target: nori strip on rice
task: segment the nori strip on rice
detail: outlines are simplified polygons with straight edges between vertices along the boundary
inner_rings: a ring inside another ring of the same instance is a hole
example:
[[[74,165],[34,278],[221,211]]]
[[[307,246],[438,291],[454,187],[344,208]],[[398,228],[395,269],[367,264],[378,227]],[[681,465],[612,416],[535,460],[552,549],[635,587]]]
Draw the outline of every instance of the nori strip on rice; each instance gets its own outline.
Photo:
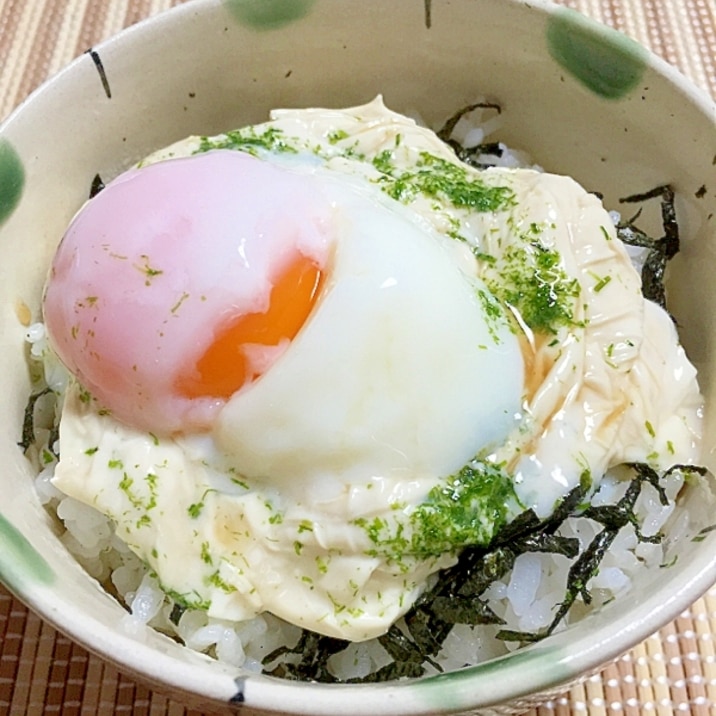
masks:
[[[56,395],[51,388],[45,387],[29,396],[24,411],[21,439],[17,443],[22,450],[26,455],[30,447],[38,443],[38,431],[39,427],[36,414],[36,409],[38,401],[47,396],[53,396],[56,400]],[[49,434],[47,438],[47,446],[49,450],[56,459],[60,459],[56,451],[55,445],[59,437],[59,419],[53,419],[52,423],[49,427]]]
[[[649,236],[639,229],[635,223],[642,213],[641,209],[630,219],[617,225],[617,236],[626,244],[650,249],[642,270],[642,292],[646,298],[665,308],[666,304],[664,284],[664,278],[667,262],[678,253],[680,244],[679,230],[676,218],[673,189],[667,185],[663,185],[641,194],[636,194],[620,199],[620,203],[641,203],[657,198],[661,198],[661,216],[664,235],[656,239]]]
[[[40,398],[51,393],[50,387],[30,395],[24,410],[24,414],[21,440],[17,442],[24,454],[36,441],[35,405]]]
[[[175,601],[169,615],[169,621],[176,626],[178,626],[180,619],[187,609],[187,607]]]
[[[331,656],[345,648],[349,642],[318,634],[304,629],[297,643],[294,647],[281,646],[263,659],[265,665],[284,658],[270,671],[264,672],[272,675],[292,680],[319,681],[327,683],[332,683],[339,680],[328,670],[326,663]]]
[[[526,644],[537,642],[553,633],[579,598],[587,605],[593,600],[587,584],[597,573],[603,557],[621,530],[632,526],[639,542],[660,543],[663,535],[644,536],[633,508],[646,482],[655,489],[663,505],[669,503],[660,481],[674,472],[705,474],[705,468],[688,465],[674,465],[661,475],[647,464],[633,463],[628,465],[633,475],[623,497],[612,505],[592,506],[587,499],[592,485],[587,477],[564,497],[552,516],[540,522],[532,510],[525,511],[499,532],[487,547],[468,547],[462,552],[456,565],[442,572],[436,584],[422,595],[404,617],[404,625],[394,625],[379,640],[393,662],[362,678],[348,679],[350,683],[383,681],[404,677],[415,677],[425,674],[427,665],[441,671],[434,659],[455,624],[480,625],[486,624],[501,625],[505,622],[494,613],[481,596],[491,584],[505,576],[512,568],[518,556],[530,552],[547,552],[560,554],[574,561],[569,571],[564,597],[547,629],[534,633],[503,629],[496,634],[498,639]],[[288,679],[333,682],[340,681],[328,666],[329,659],[349,646],[350,642],[304,632],[295,648],[282,647],[265,658],[264,665],[274,664],[266,673]],[[564,521],[571,518],[591,519],[603,527],[579,555],[578,539],[561,537],[557,533]],[[299,662],[290,659],[301,654]]]
[[[490,161],[490,157],[501,157],[504,152],[504,146],[499,142],[491,142],[483,143],[468,148],[452,138],[452,134],[460,119],[478,109],[486,109],[495,110],[497,114],[501,114],[502,110],[499,104],[488,102],[480,102],[466,106],[451,116],[437,133],[438,137],[450,147],[461,161],[477,169],[483,169],[494,165],[494,162]]]

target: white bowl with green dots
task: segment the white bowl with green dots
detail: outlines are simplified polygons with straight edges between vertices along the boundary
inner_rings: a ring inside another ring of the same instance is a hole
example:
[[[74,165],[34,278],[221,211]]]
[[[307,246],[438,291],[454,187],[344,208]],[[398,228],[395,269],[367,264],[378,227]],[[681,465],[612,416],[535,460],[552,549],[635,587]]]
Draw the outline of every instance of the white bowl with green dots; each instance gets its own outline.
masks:
[[[451,673],[382,684],[328,685],[292,682],[244,672],[197,654],[148,628],[130,635],[120,628],[124,609],[81,569],[58,539],[56,527],[33,491],[33,470],[18,447],[24,408],[31,389],[21,318],[38,315],[44,277],[57,242],[96,174],[112,176],[153,150],[192,134],[211,134],[265,119],[270,108],[284,106],[353,106],[382,94],[389,108],[418,113],[429,125],[480,95],[501,103],[503,142],[525,149],[545,169],[574,176],[588,188],[602,190],[608,206],[636,188],[670,183],[676,190],[683,249],[668,270],[669,304],[688,352],[699,369],[706,405],[704,464],[713,469],[716,432],[716,296],[716,114],[713,103],[674,70],[627,39],[572,12],[537,0],[402,0],[341,3],[330,0],[196,0],[136,26],[87,53],[29,98],[0,128],[0,265],[2,308],[0,478],[0,579],[25,603],[61,631],[130,674],[190,704],[225,713],[284,712],[299,714],[431,714],[516,712],[530,707],[623,653],[677,616],[716,580],[716,533],[691,531],[674,547],[678,560],[662,575],[649,574],[623,599],[605,606],[565,631],[496,660]],[[686,490],[679,511],[711,497],[697,485]]]

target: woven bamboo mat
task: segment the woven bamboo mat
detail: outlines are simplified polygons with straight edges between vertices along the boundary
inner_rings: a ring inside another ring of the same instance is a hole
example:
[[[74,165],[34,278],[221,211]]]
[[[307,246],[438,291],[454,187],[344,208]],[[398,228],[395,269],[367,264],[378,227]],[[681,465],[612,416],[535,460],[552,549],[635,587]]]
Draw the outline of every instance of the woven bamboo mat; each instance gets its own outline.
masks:
[[[7,593],[0,584],[0,716],[131,714],[138,716],[201,716],[181,705],[138,684],[56,632]],[[599,674],[532,712],[529,716],[622,716],[691,714],[701,716],[716,715],[716,587],[674,621]],[[38,85],[92,45],[143,18],[185,1],[175,0],[0,0],[0,117],[4,117]],[[716,0],[561,0],[562,4],[573,7],[628,34],[656,52],[709,93],[716,97]]]

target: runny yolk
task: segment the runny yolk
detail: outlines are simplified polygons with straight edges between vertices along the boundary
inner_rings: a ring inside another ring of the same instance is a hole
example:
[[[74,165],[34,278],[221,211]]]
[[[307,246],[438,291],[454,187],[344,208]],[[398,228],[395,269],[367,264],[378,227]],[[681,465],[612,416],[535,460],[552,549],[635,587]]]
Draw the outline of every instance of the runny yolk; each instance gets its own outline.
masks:
[[[246,383],[260,376],[251,368],[244,349],[247,344],[272,347],[287,339],[293,340],[310,313],[318,295],[323,277],[321,270],[312,259],[297,253],[295,258],[275,280],[270,293],[269,306],[266,312],[245,314],[238,316],[222,327],[209,347],[192,368],[179,376],[176,386],[181,394],[189,398],[209,397],[228,398]]]

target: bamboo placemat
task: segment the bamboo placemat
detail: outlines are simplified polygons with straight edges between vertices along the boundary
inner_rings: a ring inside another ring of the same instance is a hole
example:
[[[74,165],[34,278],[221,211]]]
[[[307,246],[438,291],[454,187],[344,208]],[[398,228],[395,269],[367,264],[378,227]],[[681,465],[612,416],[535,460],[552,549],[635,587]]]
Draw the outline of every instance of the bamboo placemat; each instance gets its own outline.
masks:
[[[30,612],[0,585],[0,716],[131,714],[138,716],[201,716],[197,713],[138,684],[61,635]],[[641,714],[711,716],[716,713],[716,586],[681,616],[599,674],[531,712],[529,716],[637,716]],[[143,18],[180,4],[186,0],[0,0],[0,117],[4,117],[38,85],[92,45]],[[562,4],[577,9],[632,36],[681,70],[693,82],[716,97],[716,0],[560,0]]]

